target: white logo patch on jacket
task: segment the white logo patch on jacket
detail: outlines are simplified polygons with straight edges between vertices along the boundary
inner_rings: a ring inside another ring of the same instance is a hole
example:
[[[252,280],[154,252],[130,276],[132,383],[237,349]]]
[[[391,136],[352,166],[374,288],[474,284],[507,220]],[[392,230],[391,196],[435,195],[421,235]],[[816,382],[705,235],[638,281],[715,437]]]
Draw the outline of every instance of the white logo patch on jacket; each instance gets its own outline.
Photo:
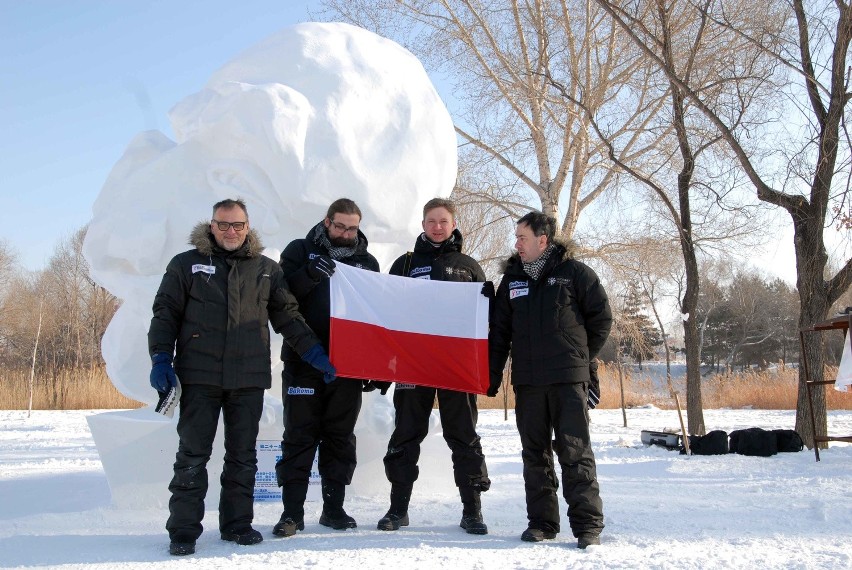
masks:
[[[409,277],[415,278],[426,279],[430,279],[430,274],[432,270],[432,266],[424,266],[422,267],[418,267],[411,269],[409,273]]]
[[[192,273],[194,274],[200,272],[211,274],[215,274],[216,270],[216,267],[212,265],[194,264],[192,267]]]
[[[509,283],[509,298],[514,299],[518,297],[525,296],[529,294],[529,282],[525,280],[523,281],[513,281]]]
[[[572,286],[572,280],[568,278],[560,277],[549,277],[547,280],[547,285],[551,286],[553,285],[557,285]]]
[[[302,395],[312,395],[316,392],[313,388],[293,387],[288,387],[287,391],[287,395],[297,396]]]

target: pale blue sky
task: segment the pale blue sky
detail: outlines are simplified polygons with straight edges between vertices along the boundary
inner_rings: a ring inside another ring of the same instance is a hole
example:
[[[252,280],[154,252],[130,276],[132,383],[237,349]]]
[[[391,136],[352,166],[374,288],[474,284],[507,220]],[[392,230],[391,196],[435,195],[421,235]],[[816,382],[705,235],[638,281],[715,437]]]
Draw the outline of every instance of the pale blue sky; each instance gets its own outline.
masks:
[[[143,130],[156,129],[173,138],[167,115],[170,108],[186,96],[200,90],[214,71],[238,53],[283,27],[319,17],[319,0],[30,0],[0,0],[0,193],[8,206],[5,230],[1,235],[17,252],[24,268],[35,270],[43,268],[59,240],[90,221],[91,208],[109,172],[133,137]],[[767,246],[766,253],[751,262],[790,281],[795,281],[789,219],[782,216],[783,238]]]
[[[201,89],[213,71],[239,52],[285,26],[308,20],[319,11],[317,0],[155,0],[149,1],[111,0],[0,0],[0,191],[7,209],[5,229],[1,235],[17,252],[22,265],[29,269],[43,269],[57,242],[85,224],[91,218],[91,208],[109,172],[132,138],[142,130],[157,129],[173,137],[166,113],[184,97]]]

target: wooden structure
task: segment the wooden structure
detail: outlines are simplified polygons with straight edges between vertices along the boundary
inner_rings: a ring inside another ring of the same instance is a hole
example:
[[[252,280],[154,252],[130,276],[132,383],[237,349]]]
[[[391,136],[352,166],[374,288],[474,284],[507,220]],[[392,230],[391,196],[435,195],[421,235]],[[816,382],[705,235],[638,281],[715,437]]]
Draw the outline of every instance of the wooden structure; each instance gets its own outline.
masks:
[[[804,345],[804,337],[805,333],[839,330],[844,335],[852,326],[852,313],[844,315],[838,316],[815,324],[800,331],[801,355],[801,361],[804,369],[810,415],[811,419],[814,449],[816,461],[820,461],[819,452],[819,443],[826,443],[830,441],[840,441],[852,443],[852,436],[816,436],[812,394],[814,386],[835,384],[835,380],[811,381]],[[851,337],[848,342],[852,342]]]

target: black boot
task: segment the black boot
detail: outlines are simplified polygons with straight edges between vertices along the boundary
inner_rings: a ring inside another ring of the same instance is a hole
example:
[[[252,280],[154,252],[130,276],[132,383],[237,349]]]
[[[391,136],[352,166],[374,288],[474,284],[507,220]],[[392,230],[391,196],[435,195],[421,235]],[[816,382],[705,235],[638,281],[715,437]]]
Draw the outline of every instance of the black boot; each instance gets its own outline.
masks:
[[[379,520],[377,527],[380,530],[385,530],[390,531],[397,530],[402,526],[409,526],[409,520],[407,511],[413,487],[413,484],[403,484],[393,483],[390,496],[391,500],[391,504],[389,509],[385,516]]]
[[[480,493],[479,489],[471,487],[458,487],[463,505],[463,515],[460,523],[460,527],[466,530],[467,534],[475,534],[482,535],[487,534],[487,527],[483,520],[481,509]]]
[[[279,521],[273,528],[273,533],[275,536],[288,537],[296,534],[297,530],[304,530],[304,504],[308,487],[308,482],[289,482],[282,487],[282,499],[284,506],[284,510]]]
[[[336,530],[343,530],[357,527],[356,521],[344,511],[343,505],[345,494],[345,484],[335,481],[330,481],[322,480],[323,510],[319,522],[321,525],[332,528]]]

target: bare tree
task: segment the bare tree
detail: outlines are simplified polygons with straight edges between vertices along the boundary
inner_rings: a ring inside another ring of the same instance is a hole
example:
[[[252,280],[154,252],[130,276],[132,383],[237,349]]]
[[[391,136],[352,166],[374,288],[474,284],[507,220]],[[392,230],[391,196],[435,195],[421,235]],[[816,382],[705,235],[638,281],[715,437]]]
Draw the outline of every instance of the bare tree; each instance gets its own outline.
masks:
[[[652,190],[663,217],[676,230],[675,238],[680,246],[685,278],[680,302],[686,351],[688,420],[690,434],[705,433],[700,376],[700,336],[696,313],[699,295],[699,250],[702,240],[709,245],[751,232],[743,202],[736,197],[737,178],[727,171],[718,171],[719,161],[714,159],[719,136],[707,129],[707,120],[693,108],[678,84],[666,78],[657,88],[669,104],[669,112],[652,122],[655,136],[664,136],[667,142],[639,159],[619,151],[624,139],[610,124],[604,125],[594,110],[574,100],[586,113],[590,125],[609,150],[609,157],[616,167]],[[729,64],[744,42],[723,44],[704,19],[688,11],[677,9],[661,1],[636,4],[635,9],[655,30],[655,43],[650,48],[658,59],[681,74],[711,101],[730,101],[734,94],[740,94],[739,105],[729,104],[730,114],[739,122],[748,116],[748,106],[760,89],[760,84],[750,80],[750,74],[761,66],[752,49],[748,68],[741,70]],[[548,76],[551,83],[563,98],[573,99],[570,90],[554,77]],[[739,216],[727,215],[734,210]]]
[[[85,372],[102,363],[100,352],[100,344],[107,325],[118,307],[116,298],[91,280],[88,265],[82,255],[82,245],[86,227],[58,242],[47,268],[40,272],[14,275],[6,287],[7,294],[0,300],[0,310],[3,316],[0,343],[0,365],[10,368],[32,367],[36,380],[49,384],[53,405],[61,405],[68,386],[58,380],[64,371]],[[41,316],[33,312],[37,307]]]
[[[827,259],[824,230],[831,225],[829,204],[842,205],[849,194],[851,148],[845,122],[851,94],[847,91],[847,60],[852,31],[852,9],[845,2],[774,2],[763,5],[747,4],[747,11],[736,1],[688,3],[679,4],[732,42],[745,41],[775,61],[777,71],[783,70],[795,80],[777,85],[778,100],[787,102],[783,109],[787,120],[767,142],[772,148],[760,147],[763,137],[754,137],[759,126],[739,122],[730,116],[730,106],[708,101],[706,94],[692,84],[688,75],[658,53],[662,30],[636,9],[637,3],[596,0],[690,102],[710,120],[755,188],[758,199],[786,210],[792,219],[797,267],[797,284],[800,300],[799,329],[827,318],[830,307],[852,283],[852,259],[848,259],[832,278],[823,277]],[[796,428],[810,447],[814,444],[804,376],[800,373]],[[805,340],[805,353],[814,381],[823,379],[822,335],[808,335]],[[824,392],[818,389],[813,400],[817,436],[827,432]],[[787,162],[778,170],[779,157]],[[682,32],[671,30],[674,38]],[[763,75],[763,81],[771,81],[771,77]]]
[[[582,212],[608,188],[614,188],[617,175],[606,159],[606,149],[590,135],[589,122],[574,100],[601,116],[619,123],[619,134],[626,140],[620,151],[626,156],[641,156],[657,143],[654,139],[641,136],[650,117],[662,109],[663,100],[650,98],[652,77],[635,72],[641,61],[636,52],[596,4],[579,0],[323,0],[328,17],[361,25],[404,44],[423,61],[428,70],[452,83],[454,99],[451,103],[457,132],[463,142],[461,157],[476,170],[475,178],[486,183],[464,186],[465,190],[506,209],[508,215],[534,207],[560,220],[561,236],[573,238]],[[555,97],[549,92],[546,70],[570,90],[573,98]],[[637,98],[642,101],[625,116],[624,98]]]

